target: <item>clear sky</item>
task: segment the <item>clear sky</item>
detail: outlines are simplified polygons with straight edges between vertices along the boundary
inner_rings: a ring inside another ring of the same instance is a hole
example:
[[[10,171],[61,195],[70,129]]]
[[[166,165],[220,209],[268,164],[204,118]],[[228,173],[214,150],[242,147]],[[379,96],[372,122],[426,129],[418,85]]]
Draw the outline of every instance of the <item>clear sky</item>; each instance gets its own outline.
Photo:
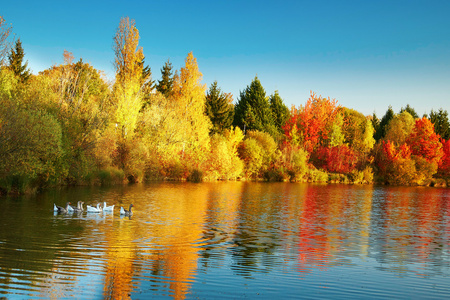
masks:
[[[209,86],[216,79],[222,91],[233,93],[235,101],[257,75],[269,96],[277,89],[287,106],[305,104],[311,90],[323,96],[337,99],[339,104],[355,109],[367,115],[376,112],[380,118],[391,104],[396,113],[408,103],[421,115],[442,108],[450,112],[450,1],[379,0],[291,1],[233,1],[175,1],[152,0],[144,1],[18,1],[2,1],[0,13],[12,26],[16,38],[20,37],[30,68],[36,73],[61,62],[64,48],[74,54],[76,60],[81,58],[114,79],[112,40],[121,17],[129,17],[135,20],[141,36],[140,44],[143,48],[147,64],[151,67],[154,79],[160,79],[160,70],[169,57],[175,69],[181,68],[188,53],[192,50],[203,76],[203,82]]]

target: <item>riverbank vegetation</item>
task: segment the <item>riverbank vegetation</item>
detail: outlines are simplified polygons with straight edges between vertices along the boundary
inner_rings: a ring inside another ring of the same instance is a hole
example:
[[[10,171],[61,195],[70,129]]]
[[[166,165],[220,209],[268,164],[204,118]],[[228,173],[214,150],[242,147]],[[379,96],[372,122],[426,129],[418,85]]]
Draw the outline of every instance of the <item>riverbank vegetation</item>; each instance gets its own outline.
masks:
[[[161,80],[153,80],[152,71],[146,64],[143,50],[139,45],[139,32],[133,20],[122,18],[113,40],[115,56],[116,79],[111,83],[95,68],[81,59],[76,62],[70,52],[64,51],[62,64],[52,66],[36,75],[28,71],[20,38],[9,44],[11,29],[0,17],[0,189],[2,193],[17,192],[22,193],[59,185],[79,185],[112,184],[153,180],[259,180],[305,182],[379,183],[403,185],[444,185],[450,174],[450,129],[447,111],[440,109],[420,118],[409,104],[397,114],[390,107],[380,120],[376,115],[366,116],[350,108],[340,106],[336,100],[311,93],[305,104],[288,109],[277,91],[269,96],[256,76],[234,101],[232,95],[221,90],[216,81],[209,88],[202,83],[202,75],[192,52],[187,55],[184,66],[174,71],[169,59],[161,70]]]

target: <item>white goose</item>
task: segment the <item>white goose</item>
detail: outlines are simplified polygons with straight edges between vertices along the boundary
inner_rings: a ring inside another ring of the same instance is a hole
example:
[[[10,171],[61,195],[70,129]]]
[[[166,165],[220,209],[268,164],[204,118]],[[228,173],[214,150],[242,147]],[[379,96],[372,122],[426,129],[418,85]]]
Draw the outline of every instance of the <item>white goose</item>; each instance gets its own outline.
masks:
[[[100,205],[98,202],[96,207],[88,205],[87,204],[87,209],[86,211],[90,213],[98,213],[102,212],[102,208],[101,210]]]
[[[106,212],[113,212],[114,210],[114,206],[116,205],[107,206],[106,202],[102,202],[104,203],[103,207],[103,211]]]
[[[131,204],[130,203],[129,210],[127,210],[122,207],[120,209],[120,215],[131,216],[132,216],[133,212],[132,211],[132,207],[135,205]]]

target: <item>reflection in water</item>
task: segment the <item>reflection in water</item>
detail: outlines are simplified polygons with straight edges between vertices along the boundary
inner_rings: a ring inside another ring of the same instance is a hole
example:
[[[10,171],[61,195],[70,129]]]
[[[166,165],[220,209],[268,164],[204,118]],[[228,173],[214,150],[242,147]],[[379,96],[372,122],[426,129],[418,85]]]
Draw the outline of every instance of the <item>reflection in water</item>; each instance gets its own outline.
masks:
[[[448,189],[271,183],[222,182],[197,184],[183,183],[163,183],[105,188],[84,188],[51,191],[45,194],[31,197],[1,198],[0,206],[0,293],[9,298],[94,298],[119,299],[167,297],[176,299],[195,298],[287,297],[337,298],[385,297],[410,298],[409,291],[414,288],[413,296],[425,298],[432,295],[442,298],[450,296],[449,282],[450,194]],[[119,213],[52,215],[53,202],[59,205],[69,201],[75,204],[79,199],[90,205],[104,201],[117,207],[135,204],[134,217],[120,217]],[[432,285],[422,279],[432,277]]]

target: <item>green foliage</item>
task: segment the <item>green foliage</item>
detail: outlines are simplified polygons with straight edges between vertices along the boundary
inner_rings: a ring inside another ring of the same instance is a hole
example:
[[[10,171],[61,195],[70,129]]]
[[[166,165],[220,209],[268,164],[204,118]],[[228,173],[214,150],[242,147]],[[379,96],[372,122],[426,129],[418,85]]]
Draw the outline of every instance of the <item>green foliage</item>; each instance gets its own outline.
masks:
[[[389,107],[385,114],[382,118],[377,129],[377,130],[374,135],[375,140],[378,141],[383,138],[384,138],[385,134],[386,134],[387,126],[390,121],[394,116],[395,114],[391,106],[389,106]]]
[[[211,85],[206,95],[205,110],[206,115],[210,118],[212,125],[211,134],[219,133],[223,133],[225,129],[230,129],[234,118],[234,106],[232,103],[232,99],[230,94],[223,93],[217,85],[217,81],[214,81]]]
[[[274,136],[278,135],[273,118],[269,102],[265,91],[257,77],[256,76],[248,87],[240,93],[240,97],[235,107],[234,125],[240,127],[242,131],[251,130],[256,130],[266,132]]]
[[[433,123],[434,127],[435,133],[440,135],[443,139],[448,140],[450,139],[450,125],[448,117],[448,112],[446,111],[441,108],[436,112],[432,110],[431,110],[429,118],[432,123]]]
[[[27,82],[31,75],[30,69],[29,71],[28,67],[28,62],[23,63],[24,56],[25,54],[23,50],[21,41],[18,39],[15,44],[15,47],[11,49],[11,51],[8,57],[9,63],[9,67],[20,80],[22,82]]]
[[[412,108],[408,103],[405,108],[402,107],[400,111],[400,114],[404,112],[408,112],[413,118],[414,119],[420,118],[419,117],[414,108]]]
[[[415,123],[414,119],[409,112],[406,111],[394,116],[387,126],[385,140],[389,140],[393,142],[398,146],[404,144],[411,133],[413,129]]]
[[[174,79],[172,69],[173,67],[169,59],[165,64],[161,70],[161,73],[162,77],[158,82],[156,86],[156,90],[166,97],[170,97],[170,96],[172,92]]]
[[[274,94],[270,96],[269,100],[270,104],[270,108],[272,112],[274,120],[274,124],[279,133],[283,133],[283,127],[286,123],[289,117],[290,112],[288,107],[284,104],[283,100],[280,96],[278,92],[276,90]]]

